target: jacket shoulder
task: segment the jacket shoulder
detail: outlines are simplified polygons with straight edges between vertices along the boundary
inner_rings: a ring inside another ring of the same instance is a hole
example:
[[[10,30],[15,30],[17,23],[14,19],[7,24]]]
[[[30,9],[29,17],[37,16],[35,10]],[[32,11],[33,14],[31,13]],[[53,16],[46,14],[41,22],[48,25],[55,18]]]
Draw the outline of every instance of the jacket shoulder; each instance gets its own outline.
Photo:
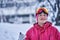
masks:
[[[31,27],[27,32],[27,33],[31,33],[33,31],[34,27]]]
[[[55,27],[53,26],[52,25],[51,30],[56,30],[57,31],[59,30]]]
[[[55,34],[59,32],[57,28],[53,26],[50,28],[51,33],[55,33]]]

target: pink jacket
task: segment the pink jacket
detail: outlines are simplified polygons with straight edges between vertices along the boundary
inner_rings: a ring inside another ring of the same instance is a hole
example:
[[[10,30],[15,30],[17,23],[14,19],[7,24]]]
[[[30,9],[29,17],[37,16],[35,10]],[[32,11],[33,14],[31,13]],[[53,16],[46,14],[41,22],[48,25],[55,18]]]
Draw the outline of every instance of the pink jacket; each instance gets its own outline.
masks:
[[[27,31],[25,40],[60,40],[59,37],[59,33],[57,29],[53,27],[51,23],[50,22],[46,22],[43,26],[44,27],[40,27],[37,23],[35,24],[34,25],[34,26]]]

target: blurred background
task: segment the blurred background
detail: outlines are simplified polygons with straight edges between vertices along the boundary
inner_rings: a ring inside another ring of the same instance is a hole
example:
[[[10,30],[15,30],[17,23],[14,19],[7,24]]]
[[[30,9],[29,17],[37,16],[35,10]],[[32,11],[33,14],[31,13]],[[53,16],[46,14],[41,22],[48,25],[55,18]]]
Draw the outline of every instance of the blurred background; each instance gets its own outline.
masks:
[[[48,21],[52,22],[53,23],[53,27],[54,25],[58,30],[59,32],[60,30],[60,0],[0,0],[0,40],[24,40],[24,39],[26,32],[29,28],[33,26],[33,25],[36,21],[35,14],[37,12],[35,12],[37,8],[42,7],[46,7],[47,8],[49,12]]]

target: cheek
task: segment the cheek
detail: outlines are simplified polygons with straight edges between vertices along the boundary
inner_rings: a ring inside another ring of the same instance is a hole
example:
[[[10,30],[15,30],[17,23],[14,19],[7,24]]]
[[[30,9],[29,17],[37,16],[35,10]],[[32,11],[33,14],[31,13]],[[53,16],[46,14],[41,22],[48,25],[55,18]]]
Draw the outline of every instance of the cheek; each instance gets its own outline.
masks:
[[[36,20],[41,19],[37,14],[36,19]]]
[[[39,23],[41,20],[41,18],[39,16],[37,20]]]
[[[47,17],[43,18],[46,19],[47,19]]]

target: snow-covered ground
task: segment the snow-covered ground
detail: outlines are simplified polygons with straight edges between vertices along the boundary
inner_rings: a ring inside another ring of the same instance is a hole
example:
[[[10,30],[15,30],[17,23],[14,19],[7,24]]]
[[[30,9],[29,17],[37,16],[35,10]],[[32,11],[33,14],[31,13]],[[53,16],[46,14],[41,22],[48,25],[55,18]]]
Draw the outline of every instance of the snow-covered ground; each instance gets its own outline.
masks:
[[[20,32],[25,35],[26,31],[31,27],[31,24],[14,24],[4,23],[0,23],[0,40],[18,40]]]

